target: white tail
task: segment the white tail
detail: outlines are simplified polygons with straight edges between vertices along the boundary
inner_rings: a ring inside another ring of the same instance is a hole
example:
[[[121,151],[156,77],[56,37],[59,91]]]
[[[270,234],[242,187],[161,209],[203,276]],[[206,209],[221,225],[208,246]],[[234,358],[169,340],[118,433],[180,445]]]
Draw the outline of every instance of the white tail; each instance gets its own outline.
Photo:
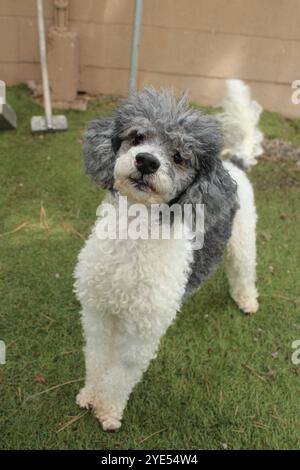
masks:
[[[231,79],[226,81],[226,91],[224,99],[222,103],[223,113],[219,114],[218,118],[221,124],[224,135],[225,147],[222,155],[225,159],[233,156],[241,161],[244,167],[246,168],[257,163],[256,158],[264,152],[261,145],[264,136],[258,127],[259,118],[262,111],[262,108],[256,101],[252,100],[249,88],[245,83],[240,80]]]

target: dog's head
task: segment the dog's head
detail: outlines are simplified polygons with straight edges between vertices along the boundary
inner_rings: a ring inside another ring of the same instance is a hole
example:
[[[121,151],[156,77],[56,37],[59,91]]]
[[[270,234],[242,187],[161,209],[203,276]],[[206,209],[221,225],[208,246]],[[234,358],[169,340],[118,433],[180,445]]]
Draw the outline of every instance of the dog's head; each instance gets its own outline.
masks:
[[[198,110],[189,108],[186,94],[177,101],[173,92],[168,90],[158,91],[152,88],[148,88],[133,94],[121,103],[113,118],[94,121],[87,132],[84,147],[84,159],[87,172],[95,182],[106,188],[117,190],[131,201],[147,204],[158,203],[169,203],[175,200],[185,199],[189,192],[188,200],[199,199],[199,185],[211,180],[220,161],[218,155],[222,147],[222,136],[215,119],[202,113]]]

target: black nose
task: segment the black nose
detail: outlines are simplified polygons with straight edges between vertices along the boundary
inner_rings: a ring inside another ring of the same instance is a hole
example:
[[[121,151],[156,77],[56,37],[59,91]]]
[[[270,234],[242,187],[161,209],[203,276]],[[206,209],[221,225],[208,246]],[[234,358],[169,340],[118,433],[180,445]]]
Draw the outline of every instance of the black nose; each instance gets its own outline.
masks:
[[[138,153],[136,156],[136,166],[139,171],[143,174],[151,174],[156,172],[160,165],[160,163],[158,159],[154,156],[149,153]]]

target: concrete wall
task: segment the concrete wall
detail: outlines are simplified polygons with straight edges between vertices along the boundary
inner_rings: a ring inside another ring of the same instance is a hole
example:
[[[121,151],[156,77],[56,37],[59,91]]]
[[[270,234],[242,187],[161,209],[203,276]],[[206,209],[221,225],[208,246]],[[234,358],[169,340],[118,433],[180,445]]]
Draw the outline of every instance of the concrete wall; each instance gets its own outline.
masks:
[[[267,109],[277,111],[290,116],[300,116],[300,105],[293,105],[291,101],[291,82],[300,78],[300,0],[144,0],[144,7],[138,85],[172,86],[179,90],[189,87],[193,101],[214,106],[221,98],[224,78],[237,77],[246,80],[252,87],[254,96]],[[79,33],[79,61],[80,65],[79,88],[92,93],[126,94],[127,88],[131,33],[134,0],[70,0],[70,26]],[[0,78],[11,84],[33,79],[40,81],[40,74],[35,5],[35,0],[0,0]],[[45,11],[47,26],[51,24],[53,16],[53,0],[45,0]]]

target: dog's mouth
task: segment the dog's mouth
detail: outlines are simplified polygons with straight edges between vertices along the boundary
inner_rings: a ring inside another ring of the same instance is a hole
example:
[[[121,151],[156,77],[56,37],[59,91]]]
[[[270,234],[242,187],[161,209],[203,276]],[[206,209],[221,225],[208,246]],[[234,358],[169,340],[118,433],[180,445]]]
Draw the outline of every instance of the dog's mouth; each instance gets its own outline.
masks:
[[[168,195],[167,195],[160,191],[159,187],[156,187],[156,181],[154,181],[150,178],[137,174],[133,174],[117,178],[117,175],[114,182],[114,189],[118,191],[121,195],[129,197],[132,200],[138,202],[142,202],[146,204],[156,204],[166,202]]]
[[[150,184],[145,182],[143,179],[144,178],[135,178],[129,177],[129,181],[132,186],[136,189],[143,192],[150,193],[156,193],[156,192],[152,186],[150,186]]]

